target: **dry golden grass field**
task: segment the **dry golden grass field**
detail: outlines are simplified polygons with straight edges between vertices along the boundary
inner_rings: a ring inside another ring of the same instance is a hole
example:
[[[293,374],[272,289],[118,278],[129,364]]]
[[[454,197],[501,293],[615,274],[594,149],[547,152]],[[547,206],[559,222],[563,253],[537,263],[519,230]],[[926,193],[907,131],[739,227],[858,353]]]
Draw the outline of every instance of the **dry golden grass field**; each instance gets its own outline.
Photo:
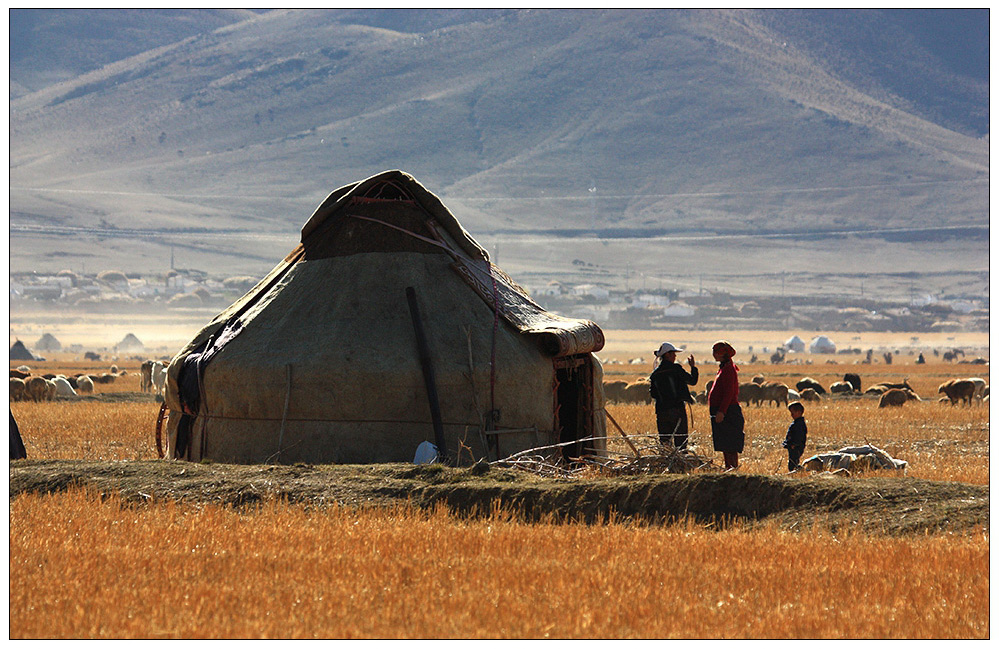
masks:
[[[989,521],[983,525],[904,534],[815,523],[807,529],[737,520],[720,526],[689,518],[665,524],[616,519],[590,524],[526,519],[506,508],[472,518],[441,507],[359,507],[264,497],[239,508],[206,499],[120,496],[113,491],[69,487],[46,494],[25,492],[10,497],[10,638],[989,638]],[[963,345],[969,359],[988,355],[987,338],[930,341],[924,349],[928,363],[915,365],[910,335],[896,334],[894,339],[845,342],[879,350],[873,364],[858,364],[858,356],[801,357],[801,363],[773,365],[737,357],[743,381],[757,374],[792,385],[806,375],[826,385],[855,371],[866,385],[906,378],[923,400],[881,410],[872,398],[838,398],[805,405],[810,437],[805,457],[849,444],[871,443],[910,463],[906,475],[830,479],[917,489],[924,481],[989,485],[989,407],[938,404],[937,385],[952,377],[988,376],[988,365],[944,362],[930,352]],[[124,374],[89,398],[12,404],[30,459],[11,463],[11,469],[44,460],[118,461],[117,468],[156,460],[153,432],[159,404],[139,391],[138,360],[120,360]],[[786,453],[779,446],[790,419],[784,407],[746,407],[747,441],[739,472],[795,486],[819,479],[786,472]],[[647,375],[661,332],[608,332],[604,379],[632,379]],[[608,411],[630,436],[647,435],[656,429],[651,406],[609,404]],[[718,332],[682,332],[666,339],[693,350],[701,369],[700,389],[716,373],[707,351]],[[28,363],[36,374],[108,371],[108,366],[57,356],[43,363]],[[699,452],[712,457],[706,407],[694,405],[692,440]],[[772,346],[776,335],[743,332],[724,335],[739,348]],[[934,504],[916,499],[910,509],[913,517]],[[881,361],[881,350],[900,350],[891,366]],[[628,452],[622,439],[613,439],[612,449]],[[183,464],[169,464],[174,475],[185,471]],[[605,481],[597,474],[577,480]]]

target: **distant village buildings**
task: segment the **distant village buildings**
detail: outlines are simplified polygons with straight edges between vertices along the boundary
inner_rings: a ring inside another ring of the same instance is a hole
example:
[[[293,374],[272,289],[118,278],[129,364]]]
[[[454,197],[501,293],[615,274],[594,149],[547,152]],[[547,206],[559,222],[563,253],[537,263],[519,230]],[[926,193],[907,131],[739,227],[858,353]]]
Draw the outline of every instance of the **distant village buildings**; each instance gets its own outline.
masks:
[[[927,295],[894,302],[877,302],[870,298],[809,298],[798,303],[781,296],[735,296],[724,292],[684,288],[618,288],[611,284],[591,281],[575,283],[550,280],[524,286],[534,300],[549,311],[570,317],[590,319],[609,329],[726,328],[797,331],[989,331],[989,307],[987,300],[947,299]],[[13,309],[22,303],[49,303],[93,312],[154,309],[222,309],[247,292],[260,278],[247,276],[216,278],[197,270],[171,269],[163,274],[137,275],[109,269],[91,276],[66,270],[51,274],[35,273],[11,274],[8,294]]]

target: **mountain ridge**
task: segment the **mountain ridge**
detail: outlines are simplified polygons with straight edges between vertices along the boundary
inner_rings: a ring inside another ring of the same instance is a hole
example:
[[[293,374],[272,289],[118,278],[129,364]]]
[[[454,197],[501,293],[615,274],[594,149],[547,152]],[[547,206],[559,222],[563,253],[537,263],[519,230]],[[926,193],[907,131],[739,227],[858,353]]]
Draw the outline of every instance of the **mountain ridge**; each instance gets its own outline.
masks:
[[[680,231],[732,234],[980,227],[988,225],[988,138],[979,133],[988,113],[988,83],[972,73],[956,74],[908,35],[898,13],[842,10],[831,13],[733,10],[482,10],[393,13],[388,10],[274,10],[235,21],[146,50],[11,100],[11,221],[19,250],[11,254],[12,269],[62,264],[67,256],[52,256],[45,223],[88,228],[141,226],[164,234],[135,242],[143,257],[170,244],[170,230],[199,227],[247,234],[221,243],[227,261],[212,257],[212,246],[193,243],[201,265],[226,264],[241,252],[258,259],[265,248],[249,239],[261,233],[291,239],[330,190],[394,167],[408,171],[442,199],[473,234],[500,242],[504,232],[545,233]],[[840,37],[855,25],[901,34],[891,43],[909,47],[884,58],[883,66],[910,57],[930,73],[877,86],[884,73],[867,51],[815,47],[824,29]],[[933,82],[954,87],[949,105],[914,106],[913,98]],[[504,243],[524,268],[531,264],[531,254]],[[956,125],[952,114],[969,104],[978,111]],[[66,243],[71,259],[84,244]]]

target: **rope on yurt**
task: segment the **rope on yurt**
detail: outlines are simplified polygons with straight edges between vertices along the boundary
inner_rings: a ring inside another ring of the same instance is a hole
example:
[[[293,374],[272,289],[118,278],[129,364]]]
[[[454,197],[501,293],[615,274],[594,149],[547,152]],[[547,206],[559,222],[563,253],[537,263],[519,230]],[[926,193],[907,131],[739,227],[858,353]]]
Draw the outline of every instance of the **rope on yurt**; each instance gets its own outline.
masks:
[[[345,216],[377,223],[404,233],[424,242],[441,248],[448,252],[452,252],[451,248],[435,240],[379,219],[345,212]]]

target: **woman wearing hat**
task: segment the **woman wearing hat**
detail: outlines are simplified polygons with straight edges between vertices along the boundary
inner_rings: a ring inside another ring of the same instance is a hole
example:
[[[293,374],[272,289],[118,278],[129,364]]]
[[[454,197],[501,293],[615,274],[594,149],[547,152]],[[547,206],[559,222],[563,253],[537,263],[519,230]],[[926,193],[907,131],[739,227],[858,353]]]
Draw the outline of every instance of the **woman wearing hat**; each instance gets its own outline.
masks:
[[[689,374],[676,360],[677,353],[684,351],[665,341],[656,352],[657,365],[650,376],[650,391],[655,403],[658,430],[661,444],[670,444],[681,450],[686,448],[688,440],[688,424],[685,405],[694,402],[687,385],[696,385],[698,378],[698,371],[692,354],[688,357],[687,362],[690,368]]]
[[[712,348],[713,356],[719,364],[719,369],[708,396],[709,411],[711,419],[713,447],[715,451],[722,452],[726,471],[738,468],[738,457],[744,446],[744,420],[738,397],[739,390],[738,369],[732,361],[735,351],[731,344],[726,341],[717,341]]]

